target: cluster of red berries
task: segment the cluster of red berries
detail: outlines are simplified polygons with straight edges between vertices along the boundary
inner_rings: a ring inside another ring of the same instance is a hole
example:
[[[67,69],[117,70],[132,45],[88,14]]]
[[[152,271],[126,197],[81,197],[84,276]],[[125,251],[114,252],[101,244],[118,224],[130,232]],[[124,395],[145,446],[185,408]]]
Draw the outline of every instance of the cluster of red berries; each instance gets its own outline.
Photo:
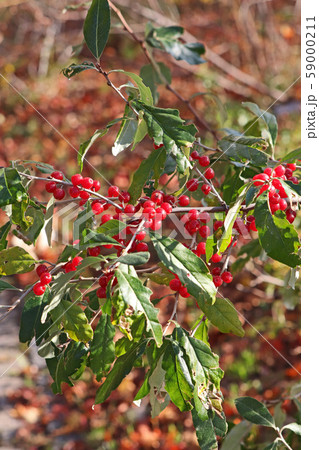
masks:
[[[46,265],[42,264],[41,264],[36,268],[36,272],[40,279],[40,281],[33,286],[33,290],[34,294],[38,296],[42,296],[46,290],[46,286],[52,281],[52,275],[50,274],[48,269]]]
[[[81,263],[83,259],[82,257],[78,256],[76,256],[70,261],[66,263],[63,267],[65,273],[68,273],[76,270],[77,268]]]
[[[297,177],[293,176],[293,173],[296,169],[296,164],[287,164],[285,168],[282,164],[273,169],[269,168],[266,168],[263,173],[258,174],[253,177],[254,183],[253,183],[256,187],[260,187],[259,195],[266,191],[268,192],[268,196],[271,214],[274,214],[278,210],[285,211],[287,220],[291,223],[295,220],[296,214],[290,207],[289,209],[287,200],[288,196],[280,180],[289,180],[295,184],[299,184]]]
[[[231,283],[233,279],[233,277],[230,271],[226,271],[221,272],[222,269],[219,267],[215,267],[212,269],[213,281],[214,283],[217,288],[221,286],[223,283],[224,282],[227,284]]]
[[[107,273],[99,278],[98,282],[99,282],[100,287],[98,288],[96,293],[98,298],[106,298],[106,290],[107,286],[110,281],[114,276],[114,271],[111,271]],[[117,279],[116,276],[113,280],[112,285],[113,288],[117,283]]]
[[[187,287],[183,285],[182,284],[178,276],[176,275],[175,274],[175,278],[170,281],[169,284],[170,288],[174,291],[178,292],[183,298],[188,298],[190,295],[187,290]]]

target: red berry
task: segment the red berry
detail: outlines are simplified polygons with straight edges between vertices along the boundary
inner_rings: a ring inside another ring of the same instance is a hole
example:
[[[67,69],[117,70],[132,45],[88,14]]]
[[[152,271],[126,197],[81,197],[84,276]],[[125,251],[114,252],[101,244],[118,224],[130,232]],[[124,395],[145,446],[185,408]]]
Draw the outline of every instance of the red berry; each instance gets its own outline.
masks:
[[[100,288],[97,289],[96,294],[98,298],[106,298],[106,292],[105,288],[100,287]]]
[[[280,195],[277,193],[273,194],[269,199],[269,201],[271,204],[275,204],[279,202],[280,200]]]
[[[82,179],[81,184],[83,188],[87,189],[91,189],[93,187],[93,183],[94,183],[92,178],[88,177],[86,177]]]
[[[45,285],[49,284],[52,280],[52,276],[49,272],[45,272],[47,273],[44,273],[40,276],[40,280],[41,284]]]
[[[197,233],[197,232],[200,228],[200,224],[199,220],[191,220],[187,222],[185,227],[189,233],[193,235],[193,234]]]
[[[113,185],[108,188],[108,196],[111,197],[119,197],[120,193],[120,191],[118,187]]]
[[[181,286],[183,287],[180,287],[178,292],[179,292],[180,295],[184,298],[188,298],[190,295],[187,290],[186,286]]]
[[[147,207],[143,209],[143,213],[142,214],[145,218],[150,219],[154,218],[156,214],[155,208],[151,207]]]
[[[139,241],[145,240],[144,239],[146,236],[146,232],[143,230],[141,230],[138,234],[137,232],[136,239]]]
[[[206,184],[203,184],[201,187],[201,189],[204,194],[204,195],[208,195],[211,190],[212,189],[210,185]]]
[[[46,288],[47,287],[40,282],[37,283],[33,286],[33,290],[34,294],[38,296],[42,296],[44,293],[46,289]]]
[[[247,223],[250,223],[255,221],[255,217],[252,215],[248,215],[246,219]]]
[[[178,202],[180,206],[184,207],[188,205],[189,205],[190,201],[189,197],[185,195],[181,195],[178,200]]]
[[[92,205],[92,210],[95,215],[98,215],[102,213],[103,211],[104,213],[104,208],[102,204],[98,202],[97,202],[93,204]]]
[[[88,249],[88,253],[90,256],[94,256],[95,257],[99,255],[101,251],[101,247],[99,246],[95,246],[97,247],[90,248]]]
[[[250,223],[249,224],[249,229],[252,231],[258,232],[256,231],[258,231],[256,227],[255,221],[254,221]]]
[[[215,220],[213,227],[214,231],[216,231],[223,226],[223,221],[221,221],[217,220],[216,222]]]
[[[152,231],[157,231],[161,228],[162,224],[162,221],[157,219],[153,219],[153,221],[150,227]]]
[[[192,192],[196,191],[198,189],[198,185],[199,185],[197,180],[195,179],[189,179],[191,180],[187,181],[186,186],[189,191]]]
[[[199,220],[204,223],[208,223],[210,221],[210,217],[209,213],[205,212],[201,212],[199,215]]]
[[[65,273],[70,273],[68,272],[74,271],[76,270],[72,263],[73,262],[67,262],[69,263],[65,264],[64,269]]]
[[[147,200],[143,203],[143,207],[144,209],[149,207],[151,208],[155,208],[156,206],[156,204],[151,200]]]
[[[286,165],[288,169],[290,169],[293,173],[296,169],[296,164],[294,163],[289,163]]]
[[[86,201],[87,200],[90,198],[90,193],[85,191],[81,191],[80,193],[80,197],[81,199]]]
[[[120,192],[119,199],[125,203],[128,203],[130,201],[131,197],[130,193],[126,191],[123,191],[121,194]]]
[[[197,254],[202,255],[204,255],[206,252],[206,244],[205,242],[201,242],[199,243],[198,244],[196,250]]]
[[[54,198],[58,200],[62,200],[65,196],[65,191],[61,188],[57,188],[53,193]]]
[[[253,177],[253,180],[255,180],[253,184],[256,186],[260,186],[264,184],[265,182],[269,180],[269,176],[265,173],[261,173],[256,175]]]
[[[293,223],[295,219],[296,215],[296,212],[294,211],[290,208],[286,210],[286,217],[289,222],[289,223]]]
[[[206,238],[211,234],[210,228],[206,225],[202,226],[201,226],[199,230],[199,235],[200,233],[201,237]]]
[[[164,202],[166,202],[172,205],[174,205],[176,203],[176,199],[175,196],[171,195],[164,195]]]
[[[77,198],[80,194],[80,190],[75,186],[69,188],[69,193],[72,198]]]
[[[278,192],[279,196],[282,198],[286,198],[288,197],[286,192],[284,188],[280,188]]]
[[[279,203],[275,203],[270,205],[270,210],[273,215],[278,209],[279,211],[280,207]]]
[[[204,155],[205,156],[200,156],[198,160],[199,164],[203,167],[205,167],[209,166],[210,162],[209,157]]]
[[[219,276],[221,272],[221,268],[219,267],[214,267],[212,270],[212,274],[216,276],[218,275]]]
[[[156,207],[156,217],[161,220],[164,220],[167,216],[167,212],[162,207],[158,207],[157,209]]]
[[[290,181],[294,184],[298,185],[299,183],[299,181],[297,177],[293,176],[290,178]]]
[[[44,273],[48,272],[48,269],[46,265],[42,264],[40,265],[36,268],[36,272],[39,277]]]
[[[221,261],[222,257],[222,255],[217,254],[219,253],[214,253],[216,254],[213,254],[211,260],[213,261],[211,262],[217,263]]]
[[[193,160],[198,160],[200,156],[198,152],[198,151],[195,150],[191,152],[190,156],[191,156]]]
[[[285,173],[285,177],[286,175],[287,179],[291,178],[293,174],[293,171],[291,169],[287,168],[286,167]]]
[[[80,265],[83,259],[82,257],[78,256],[76,256],[76,258],[75,256],[71,262],[73,267],[75,268],[79,265]]]
[[[270,168],[266,168],[263,172],[269,176],[269,178],[272,174],[273,170]]]
[[[151,200],[157,205],[160,205],[163,201],[163,194],[161,192],[155,191],[154,191],[151,196]]]
[[[135,209],[134,205],[128,204],[127,204],[124,209],[124,211],[127,215],[131,215],[135,213]]]
[[[158,145],[154,143],[153,142],[153,146],[155,150],[160,148],[164,146],[164,144],[163,143]]]
[[[277,177],[280,177],[284,175],[285,173],[285,169],[283,165],[281,165],[277,166],[274,170],[274,172]]]
[[[163,202],[161,206],[161,208],[165,210],[167,214],[170,214],[172,212],[172,208],[171,204],[167,202]]]
[[[80,185],[83,179],[82,175],[80,174],[76,174],[71,177],[71,181],[74,186]]]
[[[272,181],[272,185],[277,189],[282,188],[282,185],[280,181],[281,180],[275,179],[273,180]]]
[[[221,276],[222,280],[226,283],[230,283],[233,279],[231,272],[227,271],[226,271],[224,272],[223,272]]]
[[[197,220],[199,216],[199,214],[198,210],[194,209],[192,209],[188,212],[187,216],[189,221],[190,220]]]
[[[181,287],[182,285],[179,279],[176,278],[174,279],[169,282],[169,287],[170,285],[171,290],[176,291],[178,291]]]
[[[284,211],[285,209],[286,211],[287,205],[288,207],[286,200],[285,201],[282,197],[279,202],[280,210]]]
[[[138,242],[136,246],[136,251],[139,252],[147,252],[149,250],[148,245],[147,243],[143,242]]]
[[[51,181],[46,183],[45,188],[48,193],[54,193],[54,191],[55,191],[57,187],[55,182],[53,181]]]
[[[210,180],[214,178],[215,174],[214,170],[211,168],[207,168],[204,173],[204,175],[206,178],[206,179]]]
[[[55,171],[51,173],[51,177],[58,180],[63,180],[64,177],[63,176],[62,172],[58,171]]]
[[[107,276],[103,276],[101,277],[100,277],[98,281],[100,286],[100,287],[105,289],[108,283],[109,279]]]
[[[221,277],[219,276],[214,276],[213,279],[213,281],[216,287],[220,287],[222,285],[223,281]]]
[[[97,180],[94,180],[93,183],[92,190],[96,192],[98,192],[99,191],[101,187],[101,183]]]

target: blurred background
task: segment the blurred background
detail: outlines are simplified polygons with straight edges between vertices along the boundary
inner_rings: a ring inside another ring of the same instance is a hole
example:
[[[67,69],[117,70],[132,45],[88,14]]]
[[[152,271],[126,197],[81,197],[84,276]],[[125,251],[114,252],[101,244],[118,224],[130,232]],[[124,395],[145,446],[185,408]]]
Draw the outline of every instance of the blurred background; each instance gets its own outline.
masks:
[[[291,0],[262,1],[246,0],[183,0],[169,1],[147,0],[136,2],[120,0],[115,2],[135,32],[142,37],[148,20],[156,26],[179,24],[185,28],[187,41],[204,43],[206,47],[205,64],[192,66],[177,61],[158,50],[155,57],[170,67],[172,74],[172,86],[187,100],[197,91],[210,94],[192,98],[192,106],[214,131],[227,127],[241,131],[251,117],[241,106],[242,101],[252,101],[276,114],[280,126],[276,154],[277,158],[300,146],[300,62],[300,2]],[[111,120],[122,115],[123,103],[107,86],[104,79],[95,72],[87,71],[69,80],[61,74],[61,70],[72,62],[90,60],[90,53],[82,44],[82,28],[86,10],[71,7],[82,2],[54,1],[0,0],[0,166],[7,166],[11,160],[34,160],[49,163],[69,176],[78,171],[76,153],[79,145]],[[28,350],[18,342],[19,309],[0,325],[0,449],[61,450],[114,449],[198,449],[190,414],[182,414],[173,406],[169,406],[155,419],[150,419],[148,402],[143,402],[141,408],[130,405],[144,377],[144,369],[137,369],[127,377],[106,403],[92,408],[97,385],[88,371],[72,388],[65,386],[63,396],[54,396],[50,390],[51,379],[34,345]],[[222,390],[225,397],[224,409],[231,427],[240,421],[233,401],[237,396],[248,395],[265,402],[278,418],[295,420],[299,413],[300,331],[299,284],[294,290],[287,287],[288,269],[278,263],[272,262],[264,266],[250,265],[236,276],[234,282],[222,291],[247,319],[244,338],[222,334],[212,327],[209,338],[213,351],[220,355],[220,364],[226,375],[222,383]],[[152,148],[152,142],[147,138],[132,152],[124,151],[116,158],[111,155],[111,148],[117,132],[116,127],[92,147],[88,155],[89,164],[84,164],[84,175],[98,178],[94,167],[106,178],[124,190],[129,186],[132,173]],[[102,66],[107,70],[120,68],[137,73],[147,61],[139,46],[124,32],[114,15],[112,33],[102,58]],[[159,107],[179,107],[183,119],[194,119],[188,108],[163,86],[159,86]],[[271,432],[253,427],[245,440],[245,449],[264,449],[263,443],[272,438]],[[191,298],[180,304],[179,318],[189,329],[199,315]],[[37,247],[27,249],[39,258],[55,261],[62,246],[48,248],[41,239]],[[166,298],[159,304],[163,323],[170,315],[172,298]],[[22,287],[34,281],[32,274],[17,275],[12,283]],[[43,185],[37,183],[31,192],[41,200],[48,199]],[[207,145],[215,145],[211,135],[197,123],[201,136]],[[12,294],[2,294],[1,304],[7,304],[15,300]],[[113,75],[114,82],[119,86],[125,79]],[[163,286],[158,293],[164,296],[168,289]],[[0,211],[0,227],[6,219]],[[280,354],[284,356],[298,371],[294,370]],[[222,177],[222,164],[216,172]],[[18,239],[13,245],[22,245]]]

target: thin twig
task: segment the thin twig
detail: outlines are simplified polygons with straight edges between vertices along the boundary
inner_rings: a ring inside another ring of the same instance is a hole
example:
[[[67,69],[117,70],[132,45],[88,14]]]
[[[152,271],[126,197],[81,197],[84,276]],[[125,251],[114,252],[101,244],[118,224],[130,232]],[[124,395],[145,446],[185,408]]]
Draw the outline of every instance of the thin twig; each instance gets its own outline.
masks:
[[[194,336],[197,330],[201,324],[202,323],[207,319],[205,315],[204,315],[196,326],[192,331],[190,335],[192,337]]]
[[[176,318],[177,312],[178,302],[179,298],[179,294],[178,291],[175,295],[175,299],[173,311],[169,319],[166,327],[163,333],[164,337],[165,336],[168,329],[172,320],[175,318]]]

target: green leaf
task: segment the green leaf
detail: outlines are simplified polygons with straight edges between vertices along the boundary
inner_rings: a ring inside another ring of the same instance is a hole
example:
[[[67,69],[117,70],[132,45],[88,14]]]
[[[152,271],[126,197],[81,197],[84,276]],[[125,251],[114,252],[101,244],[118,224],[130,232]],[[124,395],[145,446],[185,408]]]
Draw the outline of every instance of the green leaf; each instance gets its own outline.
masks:
[[[217,414],[216,413],[213,419],[213,423],[216,435],[222,437],[223,437],[227,434],[228,428],[228,426],[225,414],[223,413],[221,413],[222,417],[221,417]]]
[[[0,251],[6,249],[6,248],[8,244],[7,237],[12,225],[11,221],[7,221],[0,229]]]
[[[84,23],[83,32],[85,41],[89,49],[95,58],[99,60],[102,54],[107,42],[109,34],[110,26],[110,12],[109,5],[107,0],[93,0],[90,8],[88,12]]]
[[[245,108],[246,108],[261,120],[262,120],[267,127],[268,130],[270,135],[272,148],[273,147],[275,146],[278,132],[278,126],[276,118],[274,115],[259,108],[255,103],[248,102],[244,102],[242,103]]]
[[[26,211],[27,220],[31,219],[31,224],[27,230],[23,232],[23,235],[30,241],[31,241],[34,245],[45,223],[45,218],[43,213],[42,210],[37,209],[33,207],[29,207]]]
[[[119,221],[115,219],[112,219],[107,222],[101,225],[97,228],[97,233],[102,233],[106,235],[113,236],[117,235],[123,230],[126,228],[126,224],[123,222]]]
[[[180,118],[179,111],[175,109],[166,108],[166,109],[148,105],[138,100],[134,100],[132,103],[137,110],[142,112],[147,125],[149,136],[153,138],[156,145],[164,144],[167,153],[172,153],[176,157],[180,152],[180,147],[191,147],[194,141],[197,130],[194,125],[184,125],[184,120]]]
[[[158,311],[152,304],[150,301],[150,296],[152,295],[152,291],[143,285],[137,276],[133,276],[126,273],[120,268],[116,271],[116,275],[121,293],[126,303],[130,305],[136,311],[141,311],[145,315],[147,327],[147,331],[151,331],[158,347],[162,346],[162,328],[157,318]]]
[[[70,338],[75,341],[88,342],[93,336],[93,331],[84,312],[81,307],[71,302],[62,299],[55,309],[51,312],[54,321],[58,321],[62,322],[65,332],[67,332]]]
[[[120,69],[116,70],[112,70],[111,72],[122,73],[130,77],[136,84],[138,88],[140,96],[140,99],[144,104],[152,106],[153,104],[153,99],[151,91],[149,87],[145,85],[141,77],[134,73],[125,71]]]
[[[223,152],[223,154],[232,159],[236,161],[249,161],[252,165],[260,167],[266,165],[268,160],[268,155],[265,153],[257,149],[247,145],[244,145],[234,141],[230,141],[226,135],[222,140],[218,141],[218,145]]]
[[[131,265],[135,266],[136,265],[142,265],[148,262],[150,257],[150,253],[148,252],[139,252],[135,253],[132,253],[123,255],[118,258],[117,261],[123,264]]]
[[[11,204],[20,203],[27,198],[27,195],[24,187],[22,184],[20,176],[15,168],[0,168],[0,207]]]
[[[19,289],[3,280],[0,280],[0,292],[4,290],[19,290]]]
[[[105,381],[103,383],[99,388],[97,392],[95,400],[95,404],[103,403],[109,396],[113,390],[115,390],[132,369],[137,359],[144,353],[148,340],[144,339],[132,345],[130,349],[116,360],[112,369],[108,374]]]
[[[191,65],[205,63],[206,61],[201,57],[205,52],[205,47],[199,43],[189,43],[185,44],[180,41],[180,39],[184,31],[183,27],[174,26],[154,28],[153,26],[149,24],[146,36],[146,42],[151,46],[165,51],[173,56],[177,60],[184,60]]]
[[[112,152],[113,156],[116,156],[123,151],[133,143],[138,127],[138,121],[133,111],[126,105],[125,110],[125,114],[127,118],[123,120],[115,141],[112,147]]]
[[[149,377],[150,393],[151,417],[154,418],[158,416],[166,407],[170,403],[170,398],[168,394],[163,391],[163,386],[165,379],[165,372],[162,367],[163,353],[158,360],[156,366],[152,372]],[[165,395],[163,400],[163,395]]]
[[[218,445],[214,426],[212,416],[213,414],[210,410],[209,414],[210,416],[206,421],[201,420],[195,408],[192,411],[192,417],[194,426],[196,433],[197,439],[201,450],[209,450],[218,449]]]
[[[92,136],[87,140],[85,142],[81,143],[78,153],[78,162],[81,172],[83,169],[83,162],[85,158],[88,151],[97,139],[104,136],[112,126],[120,122],[125,118],[123,117],[114,120],[108,123],[105,128],[100,129],[96,130]],[[106,2],[108,0],[102,0]]]
[[[120,245],[117,241],[108,235],[106,234],[100,233],[90,229],[86,228],[82,231],[82,236],[80,240],[80,243],[74,246],[76,248],[80,250],[85,250],[85,249],[101,245],[113,244],[114,245]]]
[[[301,435],[301,425],[297,423],[292,423],[285,425],[282,429],[282,431],[287,430],[289,430],[298,435]]]
[[[90,62],[84,61],[83,63],[77,64],[73,63],[67,67],[62,69],[62,71],[63,75],[69,79],[74,76],[81,72],[86,70],[91,69],[97,70],[92,62]]]
[[[249,397],[242,397],[235,399],[235,404],[238,411],[240,415],[250,422],[255,424],[273,428],[276,428],[273,417],[265,406],[260,402],[253,398]]]
[[[216,298],[215,304],[211,305],[204,305],[203,307],[199,304],[202,310],[213,325],[215,325],[221,332],[226,333],[232,333],[238,336],[243,337],[244,333],[241,323],[238,317],[238,314],[235,308],[229,300],[224,298]]]
[[[35,261],[32,256],[28,253],[22,248],[18,247],[11,247],[11,248],[0,251],[0,276],[13,275],[20,273],[24,273],[32,271],[34,269]]]
[[[52,236],[53,224],[53,216],[54,212],[55,198],[52,196],[49,201],[46,207],[46,212],[44,218],[45,222],[44,224],[44,228],[49,246],[51,247]]]
[[[194,296],[201,307],[205,304],[210,305],[215,301],[216,288],[212,281],[212,277],[207,266],[202,259],[195,255],[191,250],[187,249],[184,245],[173,239],[166,237],[162,237],[154,233],[149,233],[155,249],[161,262],[171,271],[177,275],[183,284],[185,284],[189,293]]]
[[[270,257],[291,267],[295,267],[301,263],[300,257],[297,253],[300,245],[298,235],[293,226],[287,220],[283,212],[277,211],[273,216],[269,210],[267,198],[264,196],[260,196],[257,201],[254,213],[256,220],[256,225],[258,232],[260,243],[263,248]]]
[[[158,84],[171,84],[171,71],[164,63],[160,62],[156,64],[157,71],[151,63],[142,67],[140,71],[140,76],[143,80],[144,84],[150,88],[152,93],[153,98],[155,103],[157,103],[159,96],[157,89]]]
[[[301,148],[299,148],[297,149],[292,151],[288,153],[288,154],[281,158],[281,163],[284,162],[294,162],[301,159]]]
[[[279,443],[279,439],[277,438],[275,441],[266,446],[264,450],[276,450],[280,447],[278,447]]]
[[[192,328],[193,330],[197,326],[200,321],[201,321],[200,325],[198,326],[194,335],[194,338],[198,339],[202,341],[206,344],[209,345],[208,338],[208,319],[202,320],[203,316],[203,314],[197,321]]]
[[[243,421],[238,424],[239,425],[234,426],[228,434],[223,442],[222,446],[222,450],[238,450],[240,445],[241,445],[243,438],[248,434],[250,430],[252,425],[248,422],[247,421]]]
[[[147,182],[150,178],[155,167],[157,172],[161,173],[164,167],[166,158],[166,153],[163,147],[152,151],[148,158],[141,163],[139,167],[135,172],[133,176],[132,182],[129,188],[129,192],[131,196],[130,202],[133,204],[139,199],[142,193],[144,187]]]
[[[41,322],[41,317],[44,307],[48,303],[49,299],[49,292],[48,288],[42,296],[37,296],[33,295],[29,296],[25,302],[22,313],[20,322],[20,326],[19,337],[20,342],[29,344],[32,339],[35,335],[40,336],[46,328]]]
[[[190,402],[193,396],[194,387],[192,382],[190,373],[183,355],[183,352],[177,341],[171,340],[168,345],[164,354],[162,367],[165,371],[165,388],[173,403],[182,411],[187,411],[193,408]]]
[[[110,317],[106,314],[102,314],[94,332],[94,336],[92,341],[90,345],[90,350],[89,365],[96,377],[99,382],[102,377],[106,376],[115,358],[115,345],[113,341],[115,334],[115,329],[111,322]]]

